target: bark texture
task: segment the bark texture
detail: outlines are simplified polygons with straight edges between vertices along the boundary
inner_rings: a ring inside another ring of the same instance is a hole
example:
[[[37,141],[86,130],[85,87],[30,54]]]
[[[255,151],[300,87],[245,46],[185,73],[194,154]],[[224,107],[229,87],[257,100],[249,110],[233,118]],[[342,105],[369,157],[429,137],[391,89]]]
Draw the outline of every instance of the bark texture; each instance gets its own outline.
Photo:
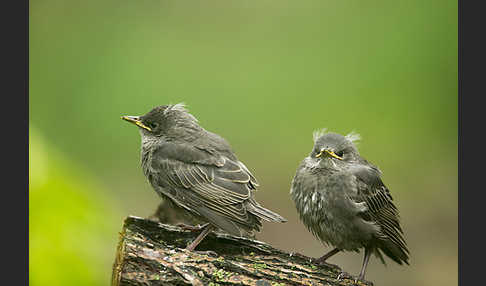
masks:
[[[189,231],[176,226],[164,224],[151,220],[130,216],[126,218],[121,232],[112,274],[112,285],[246,285],[270,286],[285,285],[373,285],[366,281],[354,281],[354,277],[342,272],[340,268],[334,265],[321,265],[313,264],[310,258],[299,254],[292,254],[276,249],[265,243],[253,239],[236,237],[221,233],[210,233],[198,246],[195,252],[190,252],[184,249],[199,233],[199,231]]]

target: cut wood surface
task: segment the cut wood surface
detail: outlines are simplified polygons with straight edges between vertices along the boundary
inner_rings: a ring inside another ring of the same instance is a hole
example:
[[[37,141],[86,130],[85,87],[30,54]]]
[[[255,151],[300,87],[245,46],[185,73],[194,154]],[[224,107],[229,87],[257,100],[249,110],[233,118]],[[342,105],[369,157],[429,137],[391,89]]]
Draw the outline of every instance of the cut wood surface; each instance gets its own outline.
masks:
[[[218,232],[209,234],[198,246],[193,253],[184,249],[199,233],[199,231],[191,231],[175,226],[156,222],[151,220],[130,216],[126,218],[121,232],[112,274],[112,285],[244,285],[274,286],[281,285],[372,285],[372,282],[362,281],[355,282],[355,278],[344,272],[338,267],[332,264],[326,265],[313,264],[310,257],[286,252],[277,249],[261,241],[233,236]]]

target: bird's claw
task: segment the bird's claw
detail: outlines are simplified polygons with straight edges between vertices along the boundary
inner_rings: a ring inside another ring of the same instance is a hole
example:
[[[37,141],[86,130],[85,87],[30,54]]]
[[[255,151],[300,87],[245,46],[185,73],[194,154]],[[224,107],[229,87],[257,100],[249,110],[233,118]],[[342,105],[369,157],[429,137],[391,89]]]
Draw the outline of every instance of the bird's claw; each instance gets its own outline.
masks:
[[[342,271],[341,271],[339,275],[338,275],[336,279],[339,281],[340,281],[345,278],[353,278],[353,276],[346,272]]]
[[[336,279],[339,281],[342,281],[342,279],[347,278],[349,278],[353,280],[353,286],[359,286],[360,284],[363,285],[363,283],[358,283],[359,281],[364,282],[365,285],[368,285],[368,282],[364,280],[358,276],[354,276],[349,274],[350,273],[345,272],[341,272],[337,277]]]
[[[324,260],[316,259],[312,259],[312,261],[311,262],[318,265],[323,266],[325,266],[329,268],[335,268],[341,270],[341,269],[342,268],[337,265],[329,263]]]
[[[339,281],[341,281],[343,274],[343,272],[341,272],[337,277],[336,279]]]

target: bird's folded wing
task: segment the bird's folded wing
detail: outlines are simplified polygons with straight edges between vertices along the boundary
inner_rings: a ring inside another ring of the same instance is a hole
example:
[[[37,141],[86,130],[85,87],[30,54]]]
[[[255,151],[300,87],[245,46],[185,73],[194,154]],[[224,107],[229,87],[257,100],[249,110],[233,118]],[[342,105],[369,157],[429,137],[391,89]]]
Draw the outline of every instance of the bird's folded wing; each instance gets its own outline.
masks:
[[[378,170],[367,166],[357,167],[350,170],[357,180],[358,193],[353,199],[358,202],[366,202],[367,210],[360,214],[363,219],[376,223],[380,228],[383,235],[401,248],[407,249],[403,236],[403,232],[399,223],[399,216],[397,208],[393,203],[393,199],[389,191],[382,181]]]
[[[250,198],[252,186],[251,181],[251,176],[245,167],[217,153],[211,153],[192,146],[170,143],[166,143],[157,149],[152,157],[151,169],[157,172],[156,177],[164,187],[180,190],[175,198],[180,204],[185,205],[197,210],[201,206],[209,208],[227,217],[243,222],[248,221],[248,213],[241,203]]]

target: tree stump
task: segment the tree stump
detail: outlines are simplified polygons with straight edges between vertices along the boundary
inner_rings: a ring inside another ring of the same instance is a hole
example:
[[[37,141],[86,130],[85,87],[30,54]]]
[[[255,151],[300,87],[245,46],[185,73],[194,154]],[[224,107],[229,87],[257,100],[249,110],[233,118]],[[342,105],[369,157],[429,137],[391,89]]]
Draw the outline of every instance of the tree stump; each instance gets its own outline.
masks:
[[[346,273],[342,272],[338,266],[330,264],[322,265],[313,264],[310,258],[300,254],[288,253],[274,248],[263,242],[247,238],[235,237],[224,233],[214,232],[209,234],[198,246],[193,253],[184,249],[200,232],[190,231],[176,226],[159,223],[151,220],[130,216],[125,219],[118,246],[112,274],[112,286],[139,285],[256,285],[260,286],[295,285],[373,285],[366,281],[359,281],[355,282],[355,278]]]

